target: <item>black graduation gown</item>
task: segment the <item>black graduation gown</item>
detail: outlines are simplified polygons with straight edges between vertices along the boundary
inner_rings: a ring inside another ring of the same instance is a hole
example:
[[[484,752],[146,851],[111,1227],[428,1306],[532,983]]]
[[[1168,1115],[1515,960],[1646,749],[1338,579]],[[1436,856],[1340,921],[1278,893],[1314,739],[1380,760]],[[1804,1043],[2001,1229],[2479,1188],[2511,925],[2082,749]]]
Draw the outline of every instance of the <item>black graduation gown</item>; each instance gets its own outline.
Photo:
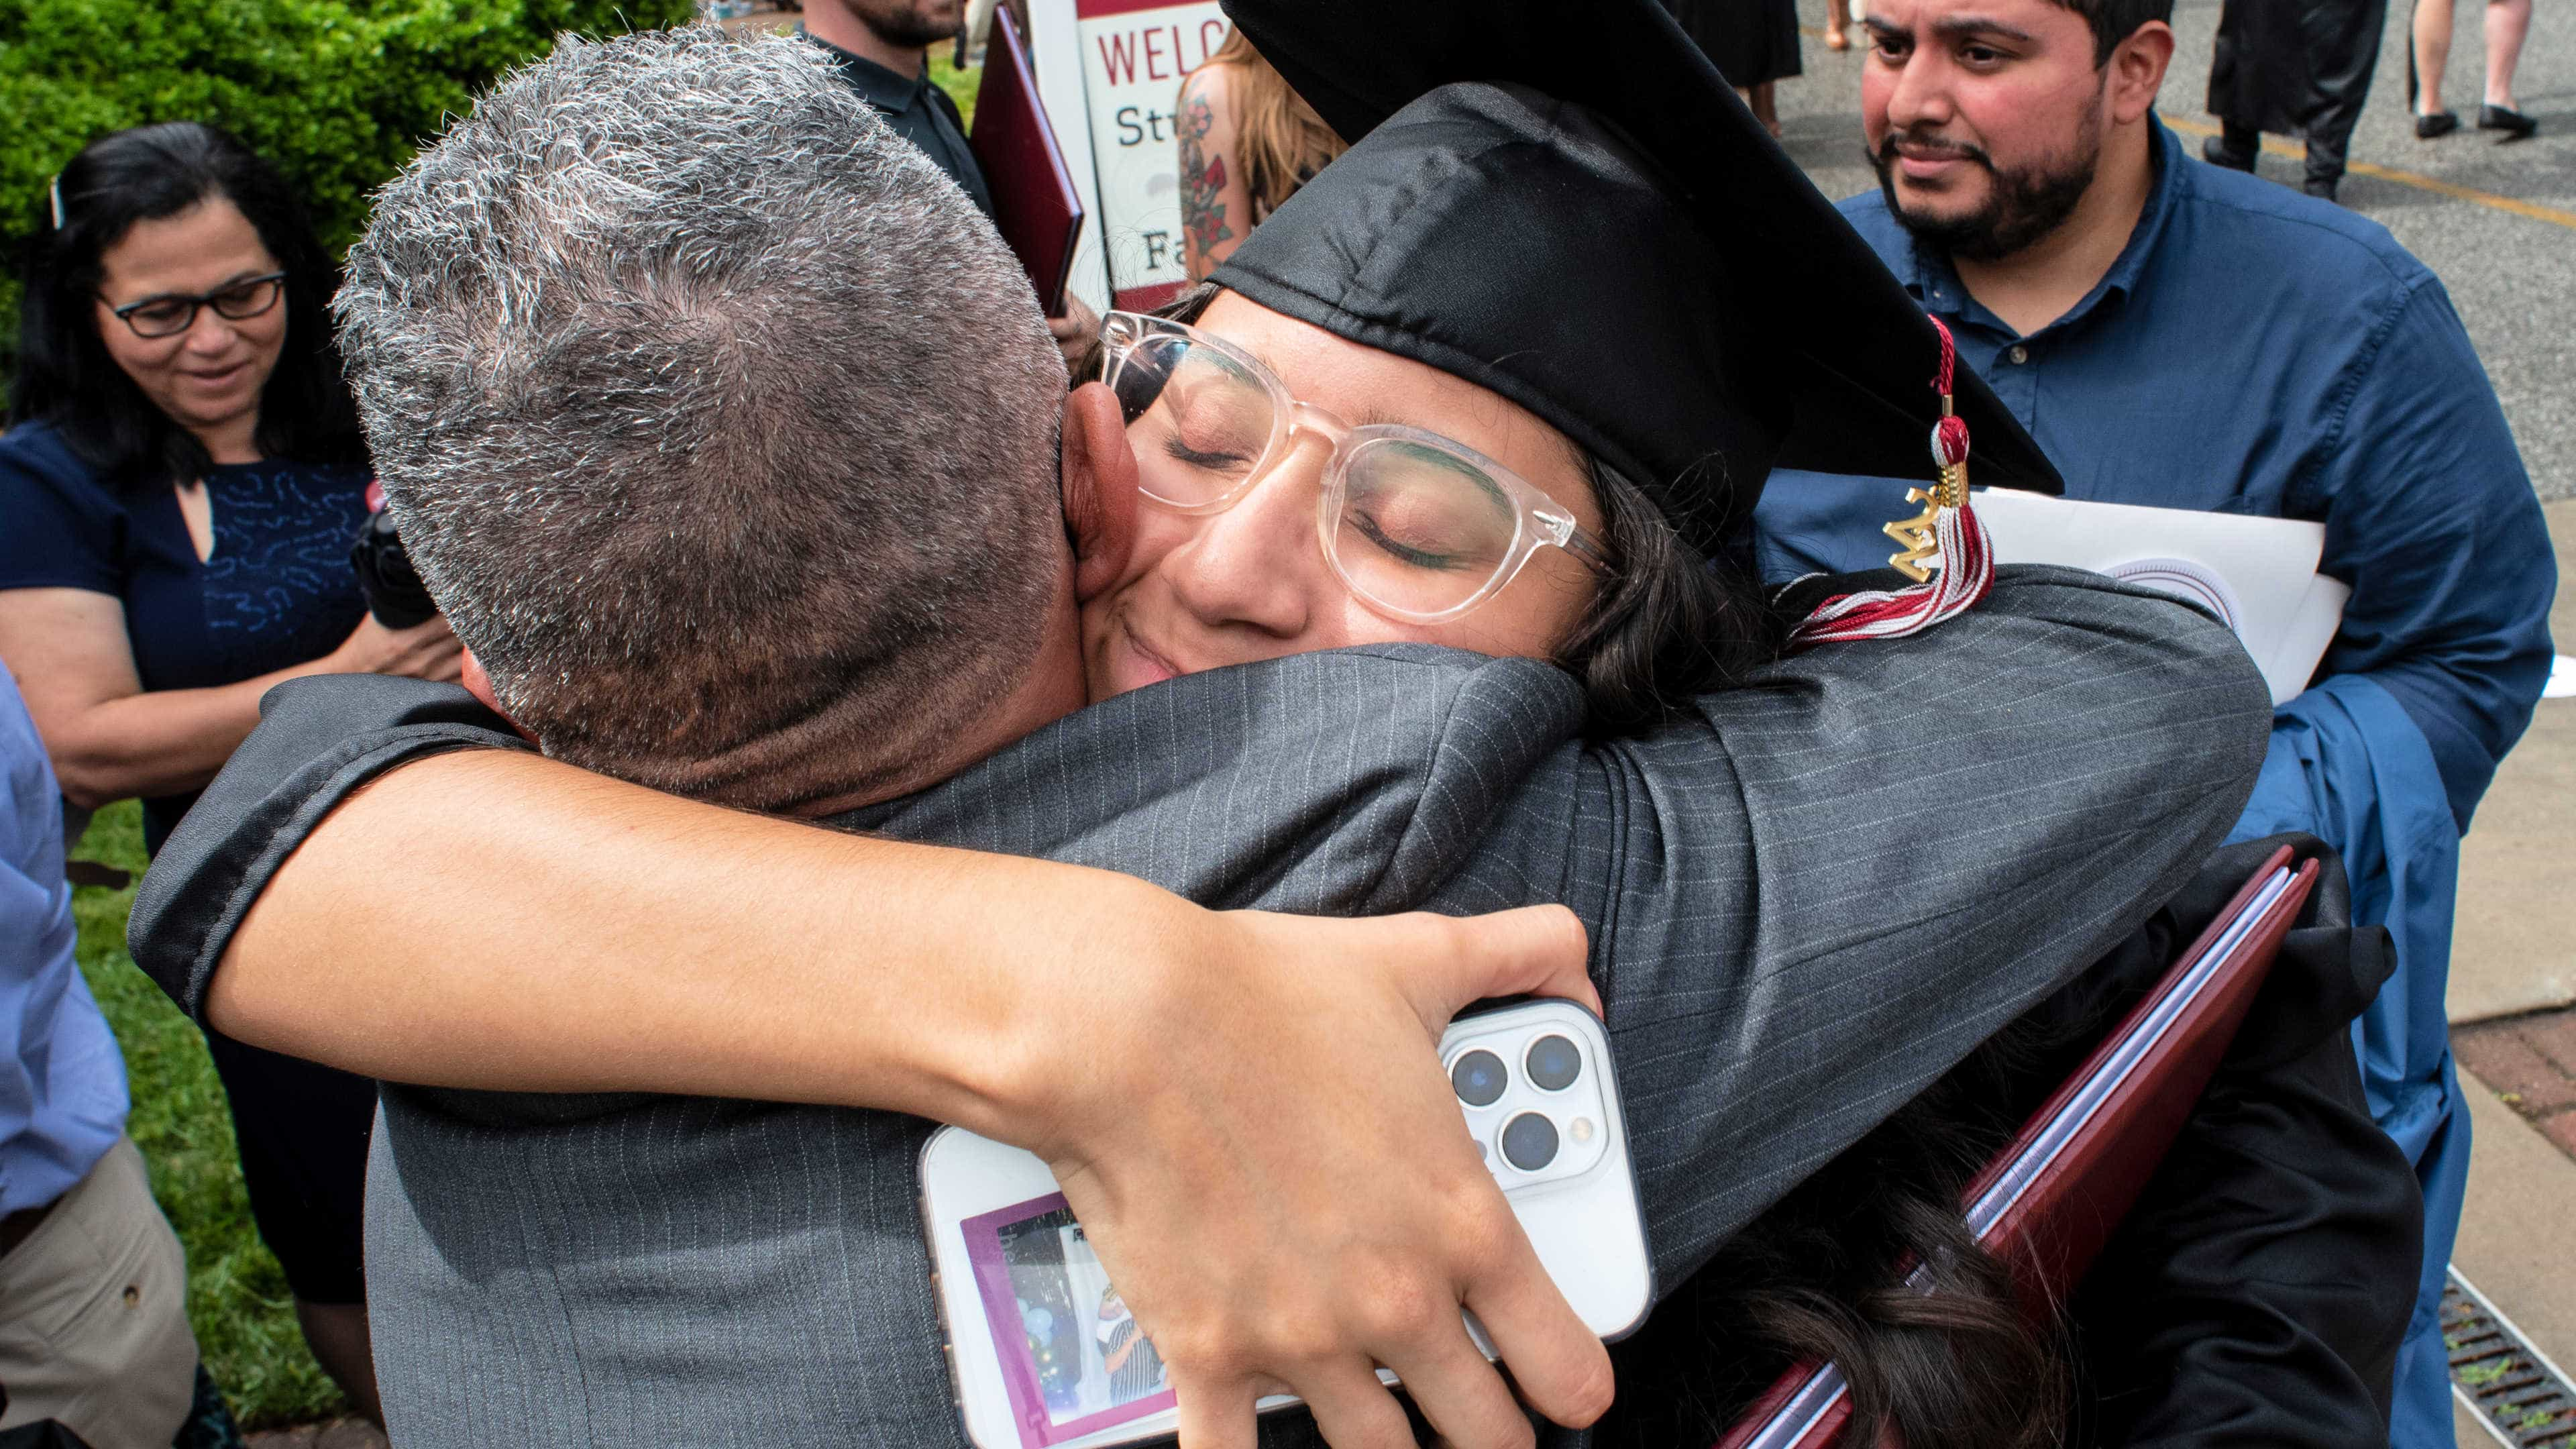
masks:
[[[1962,1179],[2071,1073],[2280,843],[2327,866],[2222,1064],[2166,1158],[2078,1291],[2069,1311],[2074,1383],[2067,1445],[2161,1449],[2224,1442],[2321,1449],[2385,1442],[2395,1356],[2412,1311],[2421,1247],[2421,1203],[2410,1164],[2371,1119],[2347,1033],[2394,965],[2386,932],[2350,925],[2348,886],[2332,854],[2310,836],[2287,836],[2222,848],[2186,889],[2093,969],[2020,1020],[1918,1101],[1834,1161],[1741,1234],[1616,1354],[1622,1393],[1598,1441],[1611,1446],[1713,1441],[1786,1364],[1746,1325],[1755,1285],[1816,1284],[1847,1299],[1884,1280],[1897,1250],[1881,1233],[1877,1262],[1818,1263],[1803,1254],[1818,1230],[1841,1241],[1868,1236],[1889,1199],[1872,1184],[1973,1143]]]
[[[1683,29],[1730,84],[1747,87],[1799,75],[1802,67],[1794,0],[1662,0]]]
[[[2363,108],[2376,63],[2386,12],[2386,0],[2226,0],[2220,18],[2207,99],[2208,109],[2231,128],[2305,138],[2308,148],[2307,175],[2324,180],[2339,177],[2345,169],[2349,140]]]

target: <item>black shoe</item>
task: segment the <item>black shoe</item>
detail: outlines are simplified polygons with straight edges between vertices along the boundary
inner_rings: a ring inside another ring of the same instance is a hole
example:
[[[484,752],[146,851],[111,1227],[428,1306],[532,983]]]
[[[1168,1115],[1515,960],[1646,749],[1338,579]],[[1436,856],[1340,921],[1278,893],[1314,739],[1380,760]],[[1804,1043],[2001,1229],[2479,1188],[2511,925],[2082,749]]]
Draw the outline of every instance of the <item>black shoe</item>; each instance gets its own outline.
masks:
[[[2253,172],[2256,164],[2255,153],[2251,150],[2239,151],[2227,145],[2223,137],[2212,136],[2205,140],[2202,149],[2203,158],[2211,164],[2244,172]]]
[[[2536,133],[2539,124],[2536,119],[2507,108],[2482,104],[2477,125],[2479,130],[2506,131],[2499,143],[2522,140]]]
[[[2307,195],[2333,203],[2338,201],[2339,177],[2320,177],[2310,176],[2303,182],[2303,189]]]
[[[2416,115],[2414,119],[2415,135],[2420,140],[2429,140],[2455,132],[2460,126],[2459,117],[2453,111],[2446,110],[2436,113]]]

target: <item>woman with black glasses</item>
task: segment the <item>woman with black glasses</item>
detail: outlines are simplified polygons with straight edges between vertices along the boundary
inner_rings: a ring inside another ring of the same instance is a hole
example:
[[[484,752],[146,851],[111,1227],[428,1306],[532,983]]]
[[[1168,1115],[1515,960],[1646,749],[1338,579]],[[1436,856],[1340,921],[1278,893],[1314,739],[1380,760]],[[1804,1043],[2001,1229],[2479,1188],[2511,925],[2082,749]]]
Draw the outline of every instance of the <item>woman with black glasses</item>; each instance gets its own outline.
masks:
[[[276,683],[310,673],[369,672],[455,680],[459,648],[442,619],[391,631],[368,616],[348,556],[365,513],[369,471],[327,321],[333,271],[292,191],[274,169],[228,133],[200,124],[170,122],[97,138],[66,166],[43,201],[22,272],[26,293],[6,435],[0,435],[0,658],[17,677],[75,815],[140,795],[152,851],[257,722],[259,698]],[[370,1081],[209,1036],[230,1099],[253,1213],[284,1268],[315,1355],[363,1408],[375,1411],[359,1263],[361,1185],[374,1096]]]

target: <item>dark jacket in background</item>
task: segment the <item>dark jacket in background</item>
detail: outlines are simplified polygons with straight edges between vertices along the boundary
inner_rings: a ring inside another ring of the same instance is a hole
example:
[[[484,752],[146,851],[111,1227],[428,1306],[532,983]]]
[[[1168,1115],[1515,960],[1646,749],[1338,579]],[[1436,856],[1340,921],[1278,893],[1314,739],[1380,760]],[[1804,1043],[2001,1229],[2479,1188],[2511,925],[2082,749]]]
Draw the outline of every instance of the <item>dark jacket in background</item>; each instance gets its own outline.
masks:
[[[2306,174],[2313,179],[2338,179],[2345,170],[2349,141],[2362,111],[2378,58],[2387,0],[2225,0],[2219,24],[2206,104],[2230,131],[2251,131],[2303,138],[2307,147]]]
[[[1732,86],[1747,87],[1799,75],[1802,71],[1797,15],[1793,0],[1663,0],[1684,31]]]
[[[908,78],[879,64],[799,30],[832,58],[841,76],[900,135],[915,146],[964,190],[972,203],[988,220],[994,213],[989,186],[967,142],[964,121],[955,103],[930,78],[927,68]]]

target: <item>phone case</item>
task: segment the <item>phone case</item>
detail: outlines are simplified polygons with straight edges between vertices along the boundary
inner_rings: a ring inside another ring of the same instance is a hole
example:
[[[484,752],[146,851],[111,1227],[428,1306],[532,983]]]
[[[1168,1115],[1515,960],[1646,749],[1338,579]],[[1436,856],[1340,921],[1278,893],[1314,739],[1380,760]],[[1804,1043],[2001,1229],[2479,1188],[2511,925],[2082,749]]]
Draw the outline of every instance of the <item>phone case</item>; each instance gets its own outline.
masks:
[[[1170,1434],[1177,1418],[1150,1343],[1137,1329],[1040,1158],[951,1126],[932,1135],[921,1154],[922,1211],[955,1399],[969,1439],[981,1449],[1102,1449]],[[1608,1341],[1632,1332],[1653,1302],[1653,1274],[1607,1034],[1596,1017],[1574,1003],[1543,998],[1460,1016],[1443,1036],[1441,1054],[1469,1125],[1541,1261],[1580,1318]],[[1467,1325],[1480,1350],[1494,1356],[1482,1327],[1469,1315]],[[1298,1402],[1291,1396],[1260,1400],[1263,1413]]]

